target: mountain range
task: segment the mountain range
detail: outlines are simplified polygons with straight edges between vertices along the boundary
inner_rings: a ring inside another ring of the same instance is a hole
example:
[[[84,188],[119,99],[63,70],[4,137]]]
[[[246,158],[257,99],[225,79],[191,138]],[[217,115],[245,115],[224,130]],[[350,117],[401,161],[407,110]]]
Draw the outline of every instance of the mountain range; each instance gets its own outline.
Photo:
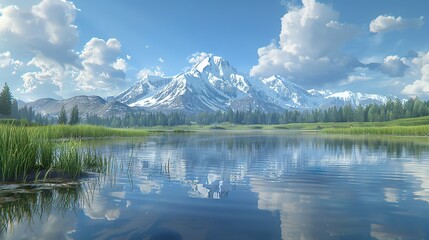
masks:
[[[23,105],[33,109],[36,113],[40,113],[42,116],[46,116],[55,117],[59,114],[63,105],[66,112],[71,112],[71,110],[75,105],[78,106],[79,112],[82,117],[87,114],[97,115],[104,118],[114,116],[123,117],[127,114],[134,112],[128,105],[121,103],[117,101],[113,101],[109,102],[102,98],[98,96],[76,96],[71,98],[62,100],[57,100],[50,98],[45,98],[37,100],[36,101],[23,104]]]
[[[98,96],[79,96],[64,100],[42,99],[25,104],[43,115],[57,115],[64,104],[66,110],[77,104],[81,114],[91,113],[102,117],[113,116],[123,116],[134,111],[158,111],[167,112],[180,111],[191,113],[222,111],[229,109],[241,111],[258,109],[266,112],[281,111],[285,109],[302,110],[320,108],[327,108],[333,106],[343,106],[349,103],[353,106],[366,105],[373,103],[380,104],[384,103],[393,96],[385,96],[373,94],[355,93],[350,91],[338,92],[308,90],[280,76],[273,76],[262,79],[253,78],[247,74],[239,73],[228,61],[218,56],[210,55],[195,64],[188,70],[175,76],[166,77],[158,76],[145,76],[109,102]]]
[[[273,76],[263,79],[257,79],[245,74],[241,74],[223,58],[216,56],[210,55],[197,63],[189,70],[181,74],[171,77],[147,76],[142,79],[116,97],[115,99],[132,107],[137,107],[151,111],[180,111],[193,112],[226,110],[230,108],[234,110],[241,110],[258,109],[264,111],[277,111],[287,109],[294,109],[301,110],[305,109],[324,108],[349,104],[353,106],[364,105],[372,103],[385,103],[390,97],[373,94],[354,93],[349,91],[335,93],[326,91],[307,90],[300,86],[280,76]]]

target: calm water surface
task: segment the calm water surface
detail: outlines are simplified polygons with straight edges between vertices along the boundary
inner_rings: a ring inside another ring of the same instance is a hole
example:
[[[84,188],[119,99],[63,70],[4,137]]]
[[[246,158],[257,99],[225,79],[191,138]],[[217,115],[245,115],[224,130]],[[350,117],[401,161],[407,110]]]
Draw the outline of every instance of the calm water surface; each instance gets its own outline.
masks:
[[[92,142],[98,149],[115,157],[115,173],[98,179],[85,179],[82,184],[20,185],[0,185],[0,239],[429,239],[429,142],[427,138],[414,139],[385,137],[331,136],[312,134],[293,134],[282,132],[219,132],[151,136],[145,139],[128,139]]]

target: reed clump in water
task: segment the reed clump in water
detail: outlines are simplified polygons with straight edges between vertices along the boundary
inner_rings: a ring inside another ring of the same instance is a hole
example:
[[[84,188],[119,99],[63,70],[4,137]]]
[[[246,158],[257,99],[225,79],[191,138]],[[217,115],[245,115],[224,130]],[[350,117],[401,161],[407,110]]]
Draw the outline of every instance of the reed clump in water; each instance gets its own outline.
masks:
[[[56,141],[52,136],[57,133],[51,133],[52,128],[29,127],[6,125],[0,125],[0,181],[19,181],[45,179],[48,177],[63,177],[73,179],[80,177],[86,171],[104,172],[109,171],[110,159],[101,155],[93,149],[83,148],[77,140]]]

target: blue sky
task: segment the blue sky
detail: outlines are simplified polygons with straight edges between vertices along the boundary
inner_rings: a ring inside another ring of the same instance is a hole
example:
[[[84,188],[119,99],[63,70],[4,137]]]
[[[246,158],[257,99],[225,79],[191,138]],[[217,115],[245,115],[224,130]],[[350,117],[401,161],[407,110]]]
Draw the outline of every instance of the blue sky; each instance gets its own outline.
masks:
[[[427,12],[429,2],[422,0],[399,1],[383,0],[346,1],[342,0],[251,0],[219,0],[215,1],[187,0],[172,1],[168,0],[90,0],[0,0],[0,85],[7,81],[16,97],[25,100],[32,100],[43,97],[61,98],[81,94],[106,96],[115,95],[124,90],[145,74],[166,75],[176,75],[191,65],[190,58],[210,53],[224,57],[241,72],[260,78],[278,74],[307,88],[360,91],[369,93],[392,94],[402,97],[419,95],[424,98],[429,97],[429,28]]]

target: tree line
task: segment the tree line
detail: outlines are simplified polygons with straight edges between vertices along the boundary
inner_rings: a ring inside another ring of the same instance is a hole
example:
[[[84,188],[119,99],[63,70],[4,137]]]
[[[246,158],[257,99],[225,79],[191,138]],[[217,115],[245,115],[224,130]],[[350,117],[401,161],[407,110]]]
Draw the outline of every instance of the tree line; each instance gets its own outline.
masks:
[[[410,98],[406,101],[402,101],[398,99],[390,99],[384,104],[371,104],[364,106],[353,107],[349,104],[339,107],[335,106],[324,109],[298,110],[286,110],[279,112],[273,112],[269,113],[258,110],[238,111],[228,110],[224,112],[219,111],[215,112],[205,112],[197,114],[187,114],[183,112],[172,112],[168,113],[160,112],[140,112],[127,114],[123,117],[101,117],[96,115],[86,114],[81,118],[78,107],[74,106],[68,115],[63,107],[57,117],[48,117],[35,112],[31,107],[18,108],[18,101],[12,97],[9,87],[5,84],[0,94],[0,117],[5,118],[21,119],[41,125],[58,124],[69,124],[74,125],[80,123],[113,127],[166,126],[189,125],[193,124],[204,125],[225,123],[242,124],[277,124],[300,123],[335,122],[380,122],[404,118],[417,117],[429,115],[429,101],[423,101],[419,98]]]
[[[124,117],[112,117],[104,118],[94,115],[86,115],[85,122],[89,124],[117,127],[159,126],[166,126],[189,125],[193,124],[204,125],[225,123],[242,124],[277,124],[300,123],[335,122],[380,122],[393,120],[403,118],[417,117],[429,115],[429,101],[423,101],[417,98],[410,98],[404,102],[398,99],[393,100],[389,100],[384,104],[371,104],[364,106],[353,107],[349,104],[338,107],[335,106],[324,109],[316,109],[300,111],[298,110],[285,110],[281,112],[274,112],[268,113],[257,110],[241,111],[236,111],[230,110],[223,112],[207,112],[196,114],[187,114],[180,112],[165,113],[161,112],[148,112],[132,114],[128,114]]]
[[[218,112],[214,114],[210,114],[204,113],[199,115],[197,120],[200,124],[204,124],[228,122],[236,124],[276,124],[299,123],[335,122],[380,122],[393,120],[403,118],[417,117],[429,115],[429,101],[423,101],[418,98],[411,98],[404,102],[398,99],[393,100],[389,100],[384,104],[371,104],[364,106],[353,107],[349,104],[339,107],[335,106],[324,109],[316,109],[300,111],[298,110],[285,110],[282,112],[267,113],[258,111],[235,112],[231,110],[224,112]]]
[[[18,119],[23,120],[30,123],[35,123],[41,125],[46,125],[58,123],[59,124],[66,124],[75,125],[79,123],[80,121],[79,111],[77,106],[73,107],[70,114],[70,119],[68,122],[67,114],[63,106],[59,115],[57,119],[43,116],[39,113],[37,113],[30,107],[25,106],[21,108],[18,107],[18,103],[17,99],[14,99],[12,95],[9,87],[6,82],[0,94],[0,118],[9,119]]]

